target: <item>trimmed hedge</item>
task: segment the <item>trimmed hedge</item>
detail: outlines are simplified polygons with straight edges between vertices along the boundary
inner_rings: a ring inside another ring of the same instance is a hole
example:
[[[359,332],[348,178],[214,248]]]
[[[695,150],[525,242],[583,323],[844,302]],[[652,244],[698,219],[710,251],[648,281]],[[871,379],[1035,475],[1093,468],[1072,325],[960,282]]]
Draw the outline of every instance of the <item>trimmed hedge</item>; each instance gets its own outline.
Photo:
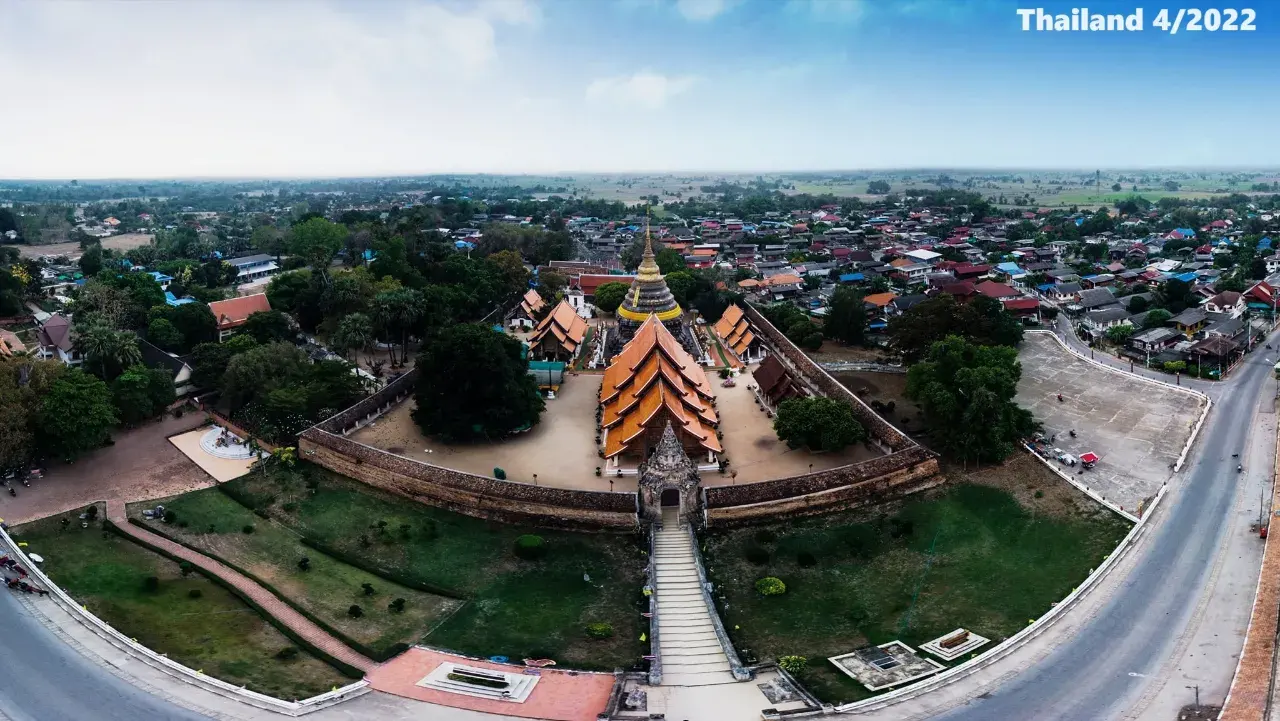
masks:
[[[196,571],[242,600],[265,620],[293,642],[321,660],[327,663],[344,675],[355,680],[363,679],[365,675],[363,671],[336,658],[298,634],[269,613],[256,602],[230,583],[200,567],[196,567]],[[129,534],[120,529],[111,520],[103,518],[103,527],[129,541],[171,560],[178,562],[182,560],[166,550]]]

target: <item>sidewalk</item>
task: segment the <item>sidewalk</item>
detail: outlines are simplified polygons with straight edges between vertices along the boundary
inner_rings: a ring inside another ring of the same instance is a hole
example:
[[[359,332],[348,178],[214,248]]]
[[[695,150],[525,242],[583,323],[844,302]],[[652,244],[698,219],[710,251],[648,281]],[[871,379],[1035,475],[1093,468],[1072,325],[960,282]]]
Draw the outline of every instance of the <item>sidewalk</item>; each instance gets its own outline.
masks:
[[[306,640],[338,660],[366,672],[375,667],[376,663],[353,650],[283,602],[272,593],[244,575],[213,559],[130,523],[127,518],[124,501],[113,500],[107,502],[107,517],[123,532],[147,545],[159,548],[174,556],[190,562],[199,568],[227,582],[250,598],[267,613]]]

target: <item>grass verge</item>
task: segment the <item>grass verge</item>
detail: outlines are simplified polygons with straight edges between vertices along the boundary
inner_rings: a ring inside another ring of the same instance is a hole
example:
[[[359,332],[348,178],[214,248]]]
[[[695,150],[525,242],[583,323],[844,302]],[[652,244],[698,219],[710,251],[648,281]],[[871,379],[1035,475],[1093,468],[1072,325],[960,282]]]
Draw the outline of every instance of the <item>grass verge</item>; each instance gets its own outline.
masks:
[[[646,630],[640,615],[646,557],[637,537],[612,534],[588,534],[541,530],[486,521],[400,499],[304,463],[295,471],[283,470],[243,477],[218,487],[245,506],[297,532],[312,547],[325,549],[337,558],[359,562],[364,569],[409,588],[444,589],[467,600],[466,604],[432,629],[423,627],[423,643],[476,656],[541,657],[556,659],[560,665],[591,670],[631,669],[648,649],[638,638]],[[531,532],[546,540],[546,555],[536,560],[517,559],[512,550],[517,537]],[[592,639],[584,631],[588,623],[608,623],[615,631],[610,639]]]
[[[176,563],[103,528],[101,520],[82,530],[77,521],[62,529],[61,515],[16,527],[14,536],[29,544],[27,549],[44,556],[43,570],[68,593],[117,630],[153,650],[204,674],[285,700],[306,698],[349,683],[350,679],[295,644],[238,597],[196,572],[184,576]],[[147,578],[156,578],[154,591],[148,584]]]
[[[1081,582],[1115,547],[1131,527],[1128,522],[1099,508],[1064,500],[1064,483],[1038,473],[1020,457],[1016,462],[1029,473],[1017,489],[1005,488],[1006,477],[985,485],[981,472],[932,493],[895,504],[763,527],[709,533],[704,537],[705,558],[726,627],[746,662],[799,654],[810,661],[798,679],[821,700],[840,704],[872,695],[825,659],[868,645],[899,639],[914,647],[962,626],[1000,643],[1043,614]],[[765,597],[754,589],[757,578],[776,576],[786,584],[785,594]]]
[[[416,643],[427,630],[456,609],[462,602],[396,584],[305,546],[297,534],[269,520],[262,519],[213,487],[160,502],[173,514],[173,523],[142,521],[141,525],[184,545],[217,558],[259,582],[303,614],[365,655],[383,661],[391,650]],[[141,519],[142,508],[156,506],[155,501],[129,506],[130,518]],[[400,611],[392,610],[388,605],[398,598],[406,600]],[[350,609],[359,605],[361,615],[353,618]],[[300,564],[303,558],[308,559],[305,571]]]

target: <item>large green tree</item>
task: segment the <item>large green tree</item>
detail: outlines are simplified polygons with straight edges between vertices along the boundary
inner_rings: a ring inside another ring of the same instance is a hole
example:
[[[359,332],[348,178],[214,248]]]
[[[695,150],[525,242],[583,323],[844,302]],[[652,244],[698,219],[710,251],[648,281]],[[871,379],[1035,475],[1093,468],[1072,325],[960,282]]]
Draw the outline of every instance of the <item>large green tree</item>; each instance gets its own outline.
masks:
[[[331,345],[345,355],[353,351],[358,352],[366,349],[372,345],[374,338],[374,330],[372,321],[368,315],[361,313],[353,313],[342,318],[336,330],[331,339]]]
[[[593,305],[603,312],[614,313],[624,300],[629,287],[623,282],[606,282],[597,287],[594,296]]]
[[[655,256],[655,260],[660,270],[664,275],[676,272],[687,268],[683,257],[678,251],[668,248],[664,248],[656,252]]]
[[[34,457],[40,449],[37,421],[38,410],[42,400],[55,380],[71,370],[56,360],[37,360],[27,357],[0,357],[0,469],[15,468]]]
[[[528,372],[528,362],[520,342],[481,324],[460,324],[444,329],[417,357],[419,377],[415,393],[417,404],[413,417],[426,434],[451,442],[479,441],[504,437],[514,431],[537,423],[545,405],[533,377]]]
[[[268,393],[272,390],[299,382],[304,378],[309,359],[301,349],[286,343],[275,343],[255,347],[232,357],[229,361],[221,383],[222,401],[234,412],[241,408],[256,396]]]
[[[1015,404],[1016,387],[1022,373],[1015,348],[1008,346],[983,346],[958,335],[950,335],[931,345],[924,358],[909,369],[905,395],[920,405],[931,430],[931,443],[939,450],[961,460],[1001,461],[1014,451],[1016,441],[1030,435],[1037,427],[1031,413]]]
[[[858,422],[850,406],[834,399],[819,396],[788,399],[779,404],[774,421],[774,428],[779,439],[793,449],[803,447],[813,451],[839,451],[851,444],[866,438],[865,428]]]
[[[266,344],[278,342],[293,342],[295,334],[291,321],[287,315],[277,310],[255,312],[249,315],[241,329],[245,333],[252,337],[259,344]]]
[[[1000,345],[1013,346],[1021,341],[1023,330],[1021,323],[997,301],[985,296],[978,296],[963,304],[958,303],[949,293],[940,295],[915,305],[899,316],[892,318],[889,323],[888,333],[891,346],[903,355],[909,364],[923,357],[936,342],[954,333],[981,345]]]
[[[327,279],[329,266],[338,252],[342,249],[348,234],[346,227],[323,218],[315,217],[295,225],[290,230],[289,248],[292,253],[304,259],[315,273]]]
[[[170,373],[162,368],[148,368],[142,365],[135,365],[128,368],[111,383],[113,402],[117,417],[123,424],[134,425],[154,417],[164,411],[175,399],[175,391]]]
[[[862,294],[851,287],[841,286],[836,289],[832,297],[823,328],[825,336],[847,344],[859,344],[864,341],[867,328],[867,315]]]
[[[71,458],[100,446],[109,438],[110,430],[117,421],[110,388],[100,379],[76,369],[70,369],[55,380],[41,400],[36,417],[36,425],[42,440],[41,445],[50,453],[65,458]]]

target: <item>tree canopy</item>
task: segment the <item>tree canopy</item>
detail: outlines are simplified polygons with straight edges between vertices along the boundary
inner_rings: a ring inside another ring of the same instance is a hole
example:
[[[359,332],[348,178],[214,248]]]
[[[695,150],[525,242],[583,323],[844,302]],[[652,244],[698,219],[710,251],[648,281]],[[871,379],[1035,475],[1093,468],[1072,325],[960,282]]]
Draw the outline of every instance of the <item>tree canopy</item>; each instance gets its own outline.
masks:
[[[593,304],[600,310],[607,313],[614,313],[622,303],[629,288],[627,284],[620,282],[608,282],[597,287],[594,296]]]
[[[851,407],[847,404],[831,398],[818,397],[790,398],[779,404],[773,425],[779,439],[793,449],[804,447],[812,451],[838,451],[867,437],[866,430],[857,420]]]
[[[981,345],[1015,346],[1022,340],[1023,330],[1021,323],[997,301],[985,296],[978,296],[963,304],[958,303],[953,296],[944,293],[914,305],[904,313],[890,320],[888,330],[890,345],[901,354],[909,364],[923,357],[936,342],[954,334]]]
[[[419,377],[415,393],[417,404],[413,417],[425,433],[448,442],[463,442],[496,439],[537,423],[545,405],[533,377],[529,374],[521,343],[484,325],[467,323],[447,327],[416,357]]]
[[[111,391],[104,381],[72,367],[57,377],[41,400],[36,417],[36,423],[45,441],[44,446],[49,452],[64,458],[71,458],[99,447],[109,438],[110,430],[117,421]]]
[[[823,328],[825,337],[834,339],[846,344],[859,344],[864,341],[867,328],[867,316],[862,294],[853,288],[846,286],[839,286],[833,294]]]
[[[1036,424],[1030,413],[1014,402],[1017,383],[1022,375],[1016,349],[1009,346],[984,346],[957,335],[950,335],[931,345],[922,360],[908,370],[906,396],[921,406],[931,432],[931,442],[938,450],[963,460],[1001,461],[1015,450],[1015,442],[1035,432]]]

